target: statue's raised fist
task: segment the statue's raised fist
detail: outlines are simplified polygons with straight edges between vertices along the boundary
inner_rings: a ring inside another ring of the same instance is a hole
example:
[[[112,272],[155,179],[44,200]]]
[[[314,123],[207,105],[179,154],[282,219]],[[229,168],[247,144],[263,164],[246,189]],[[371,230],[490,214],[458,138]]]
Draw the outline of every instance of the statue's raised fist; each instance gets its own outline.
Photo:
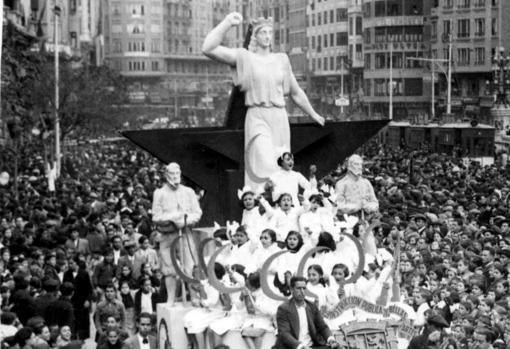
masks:
[[[243,18],[241,14],[237,12],[231,12],[226,16],[226,20],[233,26],[236,26],[241,24],[243,20]]]

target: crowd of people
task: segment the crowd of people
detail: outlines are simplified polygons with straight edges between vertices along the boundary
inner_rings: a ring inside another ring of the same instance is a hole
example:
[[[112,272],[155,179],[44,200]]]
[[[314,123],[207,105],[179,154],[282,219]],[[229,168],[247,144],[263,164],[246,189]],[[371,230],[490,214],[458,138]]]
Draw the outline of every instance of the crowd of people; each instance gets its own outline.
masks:
[[[182,319],[192,342],[198,349],[204,347],[208,330],[216,335],[215,344],[221,345],[222,336],[230,330],[240,330],[250,348],[258,348],[264,332],[277,332],[275,319],[278,302],[267,295],[267,286],[272,294],[287,296],[293,292],[291,281],[304,254],[314,247],[328,247],[309,258],[305,268],[310,300],[323,309],[334,306],[343,297],[356,295],[378,304],[386,303],[398,292],[399,300],[415,310],[414,324],[422,333],[409,347],[510,348],[510,219],[507,199],[510,192],[510,177],[506,167],[498,164],[483,167],[452,155],[392,149],[374,143],[363,148],[363,160],[357,156],[320,179],[313,167],[304,176],[293,170],[294,159],[291,153],[282,154],[278,162],[280,170],[263,189],[244,188],[238,193],[244,211],[239,226],[216,230],[215,238],[231,245],[216,260],[215,277],[229,287],[240,286],[239,294],[220,292],[206,280],[188,285],[191,303],[196,307]],[[125,144],[90,144],[77,149],[67,149],[55,192],[48,187],[43,160],[36,152],[20,163],[17,199],[11,183],[0,188],[0,271],[1,317],[0,334],[4,346],[54,348],[79,346],[95,332],[97,347],[116,348],[128,345],[137,331],[151,338],[156,304],[169,300],[164,263],[158,249],[162,234],[152,222],[153,193],[166,182],[161,163]],[[353,235],[362,245],[366,261],[358,281],[352,285],[343,283],[358,270],[359,255],[347,235]],[[264,260],[274,252],[288,250],[264,271]],[[334,319],[325,319],[331,329],[339,327]],[[201,268],[193,267],[193,272],[199,280]]]

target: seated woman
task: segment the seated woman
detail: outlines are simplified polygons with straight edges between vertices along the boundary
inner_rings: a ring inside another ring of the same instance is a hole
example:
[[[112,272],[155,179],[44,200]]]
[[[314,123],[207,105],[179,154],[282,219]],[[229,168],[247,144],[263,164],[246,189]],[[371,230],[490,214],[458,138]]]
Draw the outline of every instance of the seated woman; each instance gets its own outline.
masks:
[[[199,349],[206,349],[206,341],[205,330],[214,322],[223,318],[229,305],[225,303],[216,289],[210,285],[207,279],[201,281],[197,288],[198,292],[194,293],[197,297],[192,299],[192,303],[195,308],[187,313],[184,317],[183,322],[194,348]],[[214,273],[219,280],[223,280],[226,274],[224,267],[220,263],[215,263]]]
[[[241,333],[246,343],[250,349],[261,349],[263,337],[266,332],[275,333],[275,328],[273,325],[273,320],[276,313],[276,310],[279,304],[265,295],[260,288],[260,274],[257,272],[249,275],[246,281],[247,289],[240,294],[245,304],[248,315],[241,326]]]

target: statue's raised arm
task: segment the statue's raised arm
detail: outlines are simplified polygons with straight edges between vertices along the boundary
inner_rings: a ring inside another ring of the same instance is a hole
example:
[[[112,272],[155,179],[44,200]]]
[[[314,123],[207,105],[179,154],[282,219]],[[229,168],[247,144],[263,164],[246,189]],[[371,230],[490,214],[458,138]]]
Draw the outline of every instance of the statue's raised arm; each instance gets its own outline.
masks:
[[[256,190],[268,180],[270,176],[278,170],[277,160],[283,149],[290,150],[290,126],[285,107],[285,96],[289,95],[300,108],[320,125],[324,125],[324,118],[315,112],[308,99],[294,77],[288,56],[283,53],[272,53],[273,33],[273,23],[272,18],[261,18],[252,21],[252,33],[248,49],[242,48],[230,48],[220,45],[224,40],[229,29],[242,23],[243,19],[239,13],[232,12],[210,32],[204,41],[202,49],[204,54],[210,58],[227,64],[235,68],[233,79],[235,84],[245,93],[245,104],[248,109],[245,124],[245,184]]]

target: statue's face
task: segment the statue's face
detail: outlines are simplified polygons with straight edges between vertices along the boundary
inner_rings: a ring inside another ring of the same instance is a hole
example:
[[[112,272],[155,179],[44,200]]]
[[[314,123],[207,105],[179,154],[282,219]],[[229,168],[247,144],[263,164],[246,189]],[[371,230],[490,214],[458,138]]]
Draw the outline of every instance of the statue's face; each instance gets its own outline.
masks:
[[[263,48],[270,47],[273,39],[273,29],[272,27],[268,25],[261,28],[257,31],[255,37],[258,45]]]
[[[180,184],[181,180],[181,172],[179,169],[175,168],[171,168],[169,169],[167,168],[165,172],[165,174],[167,181],[171,184],[175,185]]]
[[[362,172],[363,162],[361,158],[356,156],[355,157],[351,157],[348,164],[348,170],[357,176],[361,176]]]

